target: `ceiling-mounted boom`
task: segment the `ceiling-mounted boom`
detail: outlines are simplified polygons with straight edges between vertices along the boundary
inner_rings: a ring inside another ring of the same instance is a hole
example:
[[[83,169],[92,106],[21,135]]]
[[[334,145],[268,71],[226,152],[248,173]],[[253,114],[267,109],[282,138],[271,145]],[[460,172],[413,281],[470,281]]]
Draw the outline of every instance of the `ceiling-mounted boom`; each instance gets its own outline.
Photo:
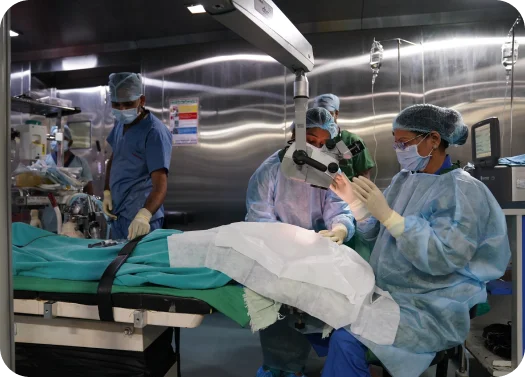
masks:
[[[312,46],[286,16],[277,7],[271,0],[201,0],[201,3],[207,12],[226,27],[230,29],[249,42],[275,59],[293,72],[301,71],[308,72],[314,68],[314,59]]]

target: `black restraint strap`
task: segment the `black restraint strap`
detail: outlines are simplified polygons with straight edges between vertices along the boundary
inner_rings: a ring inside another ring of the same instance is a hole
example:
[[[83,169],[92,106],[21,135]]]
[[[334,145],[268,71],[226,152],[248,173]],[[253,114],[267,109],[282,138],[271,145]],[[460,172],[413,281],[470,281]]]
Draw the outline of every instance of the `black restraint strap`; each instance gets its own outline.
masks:
[[[114,322],[112,297],[111,295],[113,283],[116,275],[119,270],[131,254],[137,245],[146,235],[142,235],[127,243],[120,251],[117,256],[108,266],[100,279],[97,291],[99,319],[102,321]]]

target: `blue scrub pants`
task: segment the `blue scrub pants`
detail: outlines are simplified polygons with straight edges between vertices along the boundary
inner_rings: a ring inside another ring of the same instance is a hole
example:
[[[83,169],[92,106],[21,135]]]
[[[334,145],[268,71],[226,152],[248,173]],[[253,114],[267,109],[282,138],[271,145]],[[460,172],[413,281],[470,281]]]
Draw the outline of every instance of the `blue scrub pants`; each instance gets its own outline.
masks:
[[[332,334],[327,359],[323,371],[322,377],[370,377],[369,366],[366,357],[367,348],[361,343],[350,333],[343,329],[339,329]]]
[[[111,222],[111,238],[114,240],[123,240],[127,239],[128,235],[128,229],[132,221],[125,218],[120,215],[117,219]],[[153,230],[161,229],[163,225],[164,218],[160,218],[151,222],[150,223],[150,231],[155,231]]]

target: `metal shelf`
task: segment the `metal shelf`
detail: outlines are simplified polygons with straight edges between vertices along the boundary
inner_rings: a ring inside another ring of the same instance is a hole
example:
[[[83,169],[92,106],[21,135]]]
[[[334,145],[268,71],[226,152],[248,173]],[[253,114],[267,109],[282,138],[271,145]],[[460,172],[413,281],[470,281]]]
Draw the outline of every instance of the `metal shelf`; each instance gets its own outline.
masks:
[[[32,99],[13,97],[11,99],[11,111],[26,113],[44,116],[48,118],[53,118],[70,115],[81,113],[81,109],[78,107],[67,107],[55,105],[48,104],[38,101]]]

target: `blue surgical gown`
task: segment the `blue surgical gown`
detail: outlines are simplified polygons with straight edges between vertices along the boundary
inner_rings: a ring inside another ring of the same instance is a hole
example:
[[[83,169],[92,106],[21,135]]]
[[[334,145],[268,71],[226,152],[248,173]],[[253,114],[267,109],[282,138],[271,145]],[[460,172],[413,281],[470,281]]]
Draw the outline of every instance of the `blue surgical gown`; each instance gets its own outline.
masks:
[[[510,250],[505,217],[498,203],[485,185],[462,170],[457,169],[442,175],[434,175],[402,171],[395,176],[384,194],[391,208],[405,218],[405,232],[396,239],[373,218],[358,224],[358,230],[369,240],[376,240],[370,262],[376,276],[376,286],[390,293],[401,309],[401,320],[393,346],[379,346],[362,338],[356,337],[371,350],[389,370],[394,377],[417,377],[429,366],[436,352],[462,344],[470,330],[469,309],[475,305],[487,301],[486,282],[499,278],[504,274],[510,259]]]
[[[355,232],[354,218],[347,204],[331,191],[312,187],[308,184],[285,177],[280,168],[281,164],[278,151],[264,161],[252,176],[249,182],[246,201],[247,209],[246,222],[281,222],[294,225],[314,231],[329,230],[336,224],[342,224],[348,229],[348,235],[345,242],[351,239]]]
[[[132,126],[124,133],[124,125],[115,121],[115,125],[107,139],[113,150],[113,155],[110,176],[110,187],[113,203],[113,214],[132,221],[138,212],[144,205],[153,188],[150,173],[164,168],[168,173],[170,165],[172,148],[172,137],[167,127],[157,118],[149,112],[144,119]],[[164,210],[163,206],[152,216],[151,223],[164,217]]]
[[[87,160],[79,156],[74,155],[68,165],[67,163],[63,166],[70,168],[81,168],[80,176],[79,179],[85,182],[89,182],[93,181],[93,177]],[[51,166],[56,166],[56,153],[46,155],[45,161],[46,165]]]

